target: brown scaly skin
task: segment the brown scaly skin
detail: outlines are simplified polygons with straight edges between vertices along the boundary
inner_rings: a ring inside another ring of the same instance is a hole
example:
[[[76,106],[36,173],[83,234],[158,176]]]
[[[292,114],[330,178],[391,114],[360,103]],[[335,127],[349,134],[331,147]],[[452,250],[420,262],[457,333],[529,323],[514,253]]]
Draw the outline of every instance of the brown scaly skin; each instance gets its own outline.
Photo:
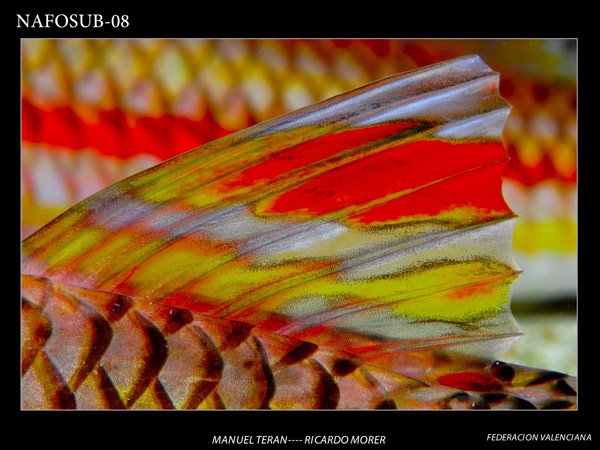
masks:
[[[119,294],[85,289],[53,282],[45,278],[22,275],[22,409],[58,409],[69,408],[92,409],[257,409],[261,408],[284,409],[369,409],[380,408],[473,409],[574,408],[576,400],[576,380],[564,374],[495,362],[482,368],[486,379],[493,379],[495,388],[489,392],[474,385],[471,391],[438,384],[434,380],[418,381],[366,362],[356,355],[258,329],[246,323],[200,314],[162,304],[140,302]]]

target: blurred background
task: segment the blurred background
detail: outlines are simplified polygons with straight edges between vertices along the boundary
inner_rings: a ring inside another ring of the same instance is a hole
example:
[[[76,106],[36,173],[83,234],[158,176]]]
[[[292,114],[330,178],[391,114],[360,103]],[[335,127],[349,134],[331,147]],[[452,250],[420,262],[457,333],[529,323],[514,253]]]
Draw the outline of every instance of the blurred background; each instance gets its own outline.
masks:
[[[525,272],[513,286],[513,311],[526,335],[505,355],[503,360],[577,374],[576,266],[577,246],[577,39],[443,40],[291,40],[43,39],[22,39],[22,238],[27,236],[82,199],[127,176],[230,133],[384,77],[467,54],[479,54],[490,67],[501,73],[500,94],[514,107],[505,128],[504,141],[511,160],[503,182],[506,200],[520,217],[514,236],[515,257]]]

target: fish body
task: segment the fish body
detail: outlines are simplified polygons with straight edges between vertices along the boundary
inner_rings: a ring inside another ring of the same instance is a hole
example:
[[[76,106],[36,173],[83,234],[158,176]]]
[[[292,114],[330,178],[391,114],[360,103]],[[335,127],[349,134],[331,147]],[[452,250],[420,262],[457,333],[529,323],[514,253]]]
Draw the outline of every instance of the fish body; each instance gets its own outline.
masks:
[[[491,363],[433,349],[393,354],[394,366],[402,369],[392,370],[354,353],[263,330],[248,324],[158,303],[146,303],[118,294],[75,287],[39,277],[23,276],[23,409],[30,409],[318,409],[516,409],[573,408],[576,400],[576,379],[557,372],[531,369],[498,361]]]
[[[498,75],[474,55],[387,78],[223,138],[127,178],[85,199],[22,242],[22,341],[23,407],[36,409],[77,408],[299,409],[448,408],[574,408],[576,379],[562,374],[504,364],[495,360],[522,334],[510,311],[510,284],[521,274],[512,254],[512,233],[517,217],[502,197],[501,176],[508,160],[500,136],[511,107],[498,95]]]

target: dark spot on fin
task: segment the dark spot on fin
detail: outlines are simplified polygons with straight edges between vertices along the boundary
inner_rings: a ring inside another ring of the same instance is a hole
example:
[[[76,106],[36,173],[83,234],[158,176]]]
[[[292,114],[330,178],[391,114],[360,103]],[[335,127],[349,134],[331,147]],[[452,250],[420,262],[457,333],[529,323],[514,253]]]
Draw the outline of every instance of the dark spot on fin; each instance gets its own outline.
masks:
[[[385,399],[377,404],[375,408],[376,409],[397,409],[396,405],[393,399]]]
[[[334,375],[342,377],[347,375],[353,372],[357,367],[355,363],[348,359],[339,359],[334,362],[332,369]]]
[[[488,401],[478,395],[474,395],[461,391],[460,391],[447,398],[445,406],[447,408],[456,409],[457,406],[459,410],[460,409],[492,409]],[[461,404],[456,406],[456,403]]]
[[[318,345],[308,342],[303,343],[286,354],[279,362],[282,366],[287,366],[292,365],[296,363],[305,359],[311,355],[318,349]]]
[[[110,310],[106,313],[106,318],[111,324],[121,319],[124,315],[134,304],[133,300],[128,297],[121,295],[117,295],[115,300],[112,304]]]
[[[475,409],[491,409],[489,402],[483,399],[480,399],[478,400],[472,404],[472,408]]]
[[[311,359],[310,362],[322,375],[320,387],[320,397],[321,401],[318,407],[320,409],[335,409],[339,403],[340,395],[340,391],[338,386],[333,377],[321,364],[316,361]]]
[[[99,384],[100,388],[103,393],[109,409],[124,409],[126,408],[124,404],[121,399],[117,390],[114,386],[110,378],[103,367],[99,365],[97,371],[99,379]]]
[[[543,371],[542,375],[528,383],[527,386],[531,386],[545,383],[559,379],[565,378],[566,374],[558,372],[552,371]]]
[[[506,399],[507,395],[508,394],[502,393],[491,393],[487,394],[483,394],[482,396],[486,401],[490,403],[494,403],[502,401],[502,400]]]
[[[555,400],[557,401],[552,401],[540,407],[540,409],[565,409],[569,408],[574,405],[574,403],[570,401],[566,400]]]
[[[259,352],[261,356],[261,360],[264,378],[267,385],[267,387],[263,401],[260,409],[269,409],[269,403],[275,395],[275,388],[276,390],[275,381],[271,369],[268,362],[268,358],[265,350],[260,340],[255,336],[253,336],[253,339]]]
[[[219,351],[225,351],[236,348],[244,342],[250,337],[253,326],[252,324],[247,324],[242,322],[222,320],[212,317],[207,320],[203,317],[202,319],[197,321],[202,329],[213,341]]]
[[[493,376],[500,380],[504,382],[511,382],[515,375],[515,369],[508,364],[501,361],[496,361],[491,367],[491,372]]]
[[[494,405],[498,404],[499,407],[503,409],[505,408],[514,409],[537,409],[535,405],[528,401],[524,399],[504,393],[491,393],[487,394],[483,394],[482,396],[485,401],[489,404]]]
[[[158,379],[155,379],[153,386],[154,394],[156,398],[160,405],[161,409],[166,410],[171,410],[176,409],[172,402],[169,396],[162,385]]]
[[[194,318],[191,312],[185,309],[179,308],[171,308],[169,311],[169,319],[164,328],[163,331],[165,335],[169,335],[176,332],[182,328],[186,325],[192,322]]]
[[[452,399],[456,400],[460,402],[464,402],[469,401],[471,400],[471,396],[468,393],[464,392],[458,392],[450,397],[450,399]]]
[[[517,397],[513,397],[513,399],[515,407],[514,409],[537,409],[535,405],[528,401],[524,399]]]
[[[577,395],[576,391],[570,386],[564,378],[560,379],[556,382],[554,387],[556,391],[566,395],[573,396]]]

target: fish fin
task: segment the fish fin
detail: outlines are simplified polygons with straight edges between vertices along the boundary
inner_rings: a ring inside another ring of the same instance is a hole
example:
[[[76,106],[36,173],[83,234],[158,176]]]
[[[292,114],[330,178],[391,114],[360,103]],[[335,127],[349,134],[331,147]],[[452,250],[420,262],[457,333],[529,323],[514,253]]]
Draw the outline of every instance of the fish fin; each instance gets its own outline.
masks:
[[[419,352],[390,354],[394,369],[382,367],[374,360],[367,360],[356,354],[263,330],[243,322],[197,313],[178,307],[136,300],[120,294],[83,288],[32,276],[23,276],[23,312],[35,309],[38,319],[30,323],[44,323],[41,343],[30,362],[23,362],[22,392],[24,409],[55,409],[71,407],[86,409],[262,409],[455,409],[572,408],[575,404],[576,380],[563,374],[499,363],[487,364],[480,360],[452,359],[451,355]],[[40,341],[26,338],[23,346]]]

